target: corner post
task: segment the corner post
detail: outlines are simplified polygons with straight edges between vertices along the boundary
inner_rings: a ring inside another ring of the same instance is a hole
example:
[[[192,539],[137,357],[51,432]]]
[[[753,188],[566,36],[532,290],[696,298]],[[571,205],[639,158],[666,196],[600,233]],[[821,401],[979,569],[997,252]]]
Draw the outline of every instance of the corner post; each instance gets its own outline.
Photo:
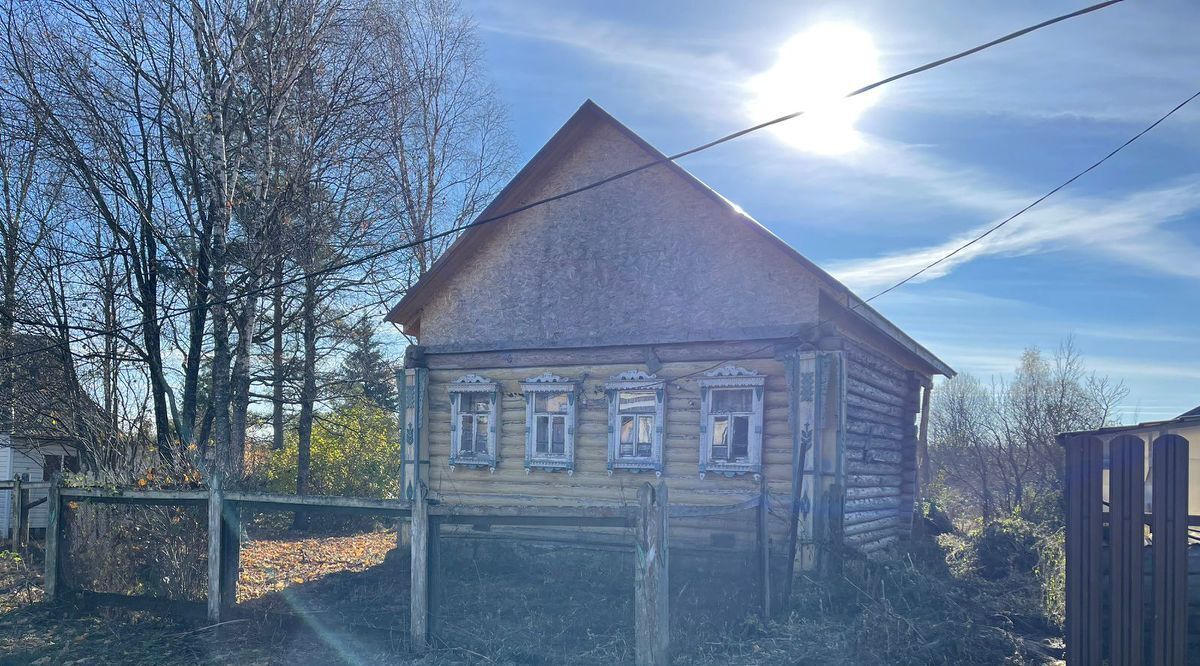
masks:
[[[209,622],[218,623],[222,621],[224,571],[222,561],[225,550],[223,546],[224,531],[222,518],[224,499],[219,475],[213,475],[210,480],[208,503],[208,587],[207,614]]]
[[[52,603],[57,602],[61,595],[60,573],[61,551],[63,525],[59,481],[59,477],[55,475],[48,490],[48,518],[45,545],[45,553],[44,560],[45,568],[43,585],[45,598]]]
[[[669,664],[669,542],[668,493],[666,483],[661,480],[657,487],[645,482],[638,491],[639,507],[636,524],[635,565],[635,627],[636,663],[640,666],[660,666]]]
[[[241,512],[238,503],[225,501],[222,492],[221,531],[221,543],[222,555],[220,559],[220,572],[221,580],[220,601],[223,612],[233,608],[236,604],[236,596],[240,565],[241,525]]]
[[[414,494],[411,515],[411,544],[410,626],[412,647],[415,652],[423,651],[429,647],[429,520],[426,488],[422,483],[416,483],[413,487]]]

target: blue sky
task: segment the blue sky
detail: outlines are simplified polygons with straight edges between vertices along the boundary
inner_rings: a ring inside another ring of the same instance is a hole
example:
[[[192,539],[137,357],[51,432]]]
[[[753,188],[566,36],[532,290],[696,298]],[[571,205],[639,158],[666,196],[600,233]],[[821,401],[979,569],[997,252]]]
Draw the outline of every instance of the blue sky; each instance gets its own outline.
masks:
[[[1115,147],[1200,88],[1199,5],[1181,0],[1129,1],[886,87],[856,108],[838,107],[828,113],[849,138],[833,152],[812,142],[831,134],[816,125],[807,136],[766,131],[684,160],[681,164],[866,298],[1023,206]],[[874,71],[886,76],[1075,8],[1084,3],[1006,2],[466,2],[479,26],[491,75],[509,111],[521,158],[530,157],[586,98],[591,98],[667,154],[769,118],[779,89],[807,103],[807,87],[853,86]],[[986,378],[1010,371],[1023,347],[1036,344],[1050,351],[1071,334],[1092,368],[1129,384],[1125,420],[1171,417],[1200,403],[1200,106],[1198,100],[1098,170],[935,271],[874,302],[874,306],[957,369]]]

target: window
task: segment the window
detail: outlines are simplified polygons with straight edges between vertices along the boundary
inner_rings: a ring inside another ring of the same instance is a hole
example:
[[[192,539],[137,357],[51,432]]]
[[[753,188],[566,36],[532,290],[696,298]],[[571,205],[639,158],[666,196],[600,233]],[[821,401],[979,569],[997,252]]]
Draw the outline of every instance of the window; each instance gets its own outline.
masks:
[[[65,455],[43,455],[44,459],[42,481],[48,481],[52,480],[55,474],[66,473],[79,473],[79,461],[77,456]]]
[[[635,472],[653,469],[660,476],[664,468],[662,463],[664,383],[652,375],[639,371],[629,371],[613,377],[606,383],[609,405],[609,437],[608,468],[610,475],[616,469],[625,469]]]
[[[527,406],[526,425],[526,453],[525,466],[527,473],[534,469],[565,470],[571,475],[574,470],[574,426],[576,394],[574,383],[564,378],[547,373],[521,382]]]
[[[494,472],[498,460],[496,450],[498,418],[497,413],[498,396],[496,384],[478,375],[465,375],[449,385],[451,404],[451,445],[450,466],[488,467]]]
[[[748,473],[758,476],[761,472],[761,450],[762,446],[764,377],[743,368],[725,366],[709,372],[699,381],[701,392],[701,445],[699,470],[702,478],[708,473],[720,473],[726,476]]]

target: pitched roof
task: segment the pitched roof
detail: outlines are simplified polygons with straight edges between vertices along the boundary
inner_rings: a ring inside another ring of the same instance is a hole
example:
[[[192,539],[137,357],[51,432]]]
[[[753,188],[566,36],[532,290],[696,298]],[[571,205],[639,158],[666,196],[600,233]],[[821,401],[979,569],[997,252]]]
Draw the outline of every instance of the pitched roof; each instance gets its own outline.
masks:
[[[678,164],[669,160],[659,151],[592,101],[588,99],[501,191],[474,221],[487,220],[528,202],[523,199],[541,175],[547,172],[588,131],[598,123],[609,124],[650,155],[742,221],[748,228],[776,245],[802,267],[817,277],[825,288],[840,297],[839,301],[847,311],[858,317],[944,376],[955,376],[955,371],[881,315],[840,282],[797,251],[760,223]],[[471,253],[489,238],[497,223],[504,223],[502,218],[496,222],[468,228],[408,291],[386,316],[388,321],[403,325],[409,333],[419,335],[419,329],[412,325],[419,321],[420,311],[436,291]]]

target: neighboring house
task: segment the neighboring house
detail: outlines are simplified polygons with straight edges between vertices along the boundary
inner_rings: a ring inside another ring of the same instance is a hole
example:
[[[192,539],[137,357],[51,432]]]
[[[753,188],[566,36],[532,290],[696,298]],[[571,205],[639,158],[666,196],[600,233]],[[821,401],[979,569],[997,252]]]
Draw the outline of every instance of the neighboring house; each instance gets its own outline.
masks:
[[[415,453],[420,464],[404,464],[404,491],[423,481],[436,499],[480,504],[607,505],[634,503],[641,483],[665,479],[673,505],[734,505],[759,495],[761,477],[769,483],[771,551],[776,562],[811,562],[812,544],[831,534],[868,553],[895,542],[908,531],[913,515],[921,393],[936,375],[953,376],[952,369],[779,238],[678,165],[666,162],[613,182],[467,230],[386,316],[420,342],[407,353],[404,392],[406,459]],[[481,214],[482,219],[663,158],[661,153],[590,101],[584,104]],[[754,547],[754,521],[738,515],[672,519],[671,546],[703,550]]]
[[[1166,435],[1177,435],[1188,442],[1188,515],[1200,516],[1200,406],[1171,419],[1102,428],[1094,430],[1064,433],[1059,436],[1060,441],[1070,437],[1091,436],[1099,439],[1103,447],[1103,458],[1102,495],[1106,502],[1109,496],[1110,443],[1117,437],[1126,436],[1136,437],[1142,441],[1145,477],[1144,482],[1144,507],[1147,512],[1152,511],[1153,442]]]
[[[11,480],[18,475],[23,481],[48,481],[56,472],[80,472],[83,441],[80,433],[95,425],[101,410],[80,390],[72,369],[67,365],[58,349],[46,349],[55,341],[43,336],[17,335],[13,342],[14,353],[26,353],[14,362],[13,402],[11,409],[12,433],[0,432],[0,479]],[[11,491],[0,491],[0,535],[8,534],[12,518]],[[47,506],[43,503],[29,511],[30,527],[44,530],[47,520]],[[46,490],[30,490],[30,502],[46,496]]]

